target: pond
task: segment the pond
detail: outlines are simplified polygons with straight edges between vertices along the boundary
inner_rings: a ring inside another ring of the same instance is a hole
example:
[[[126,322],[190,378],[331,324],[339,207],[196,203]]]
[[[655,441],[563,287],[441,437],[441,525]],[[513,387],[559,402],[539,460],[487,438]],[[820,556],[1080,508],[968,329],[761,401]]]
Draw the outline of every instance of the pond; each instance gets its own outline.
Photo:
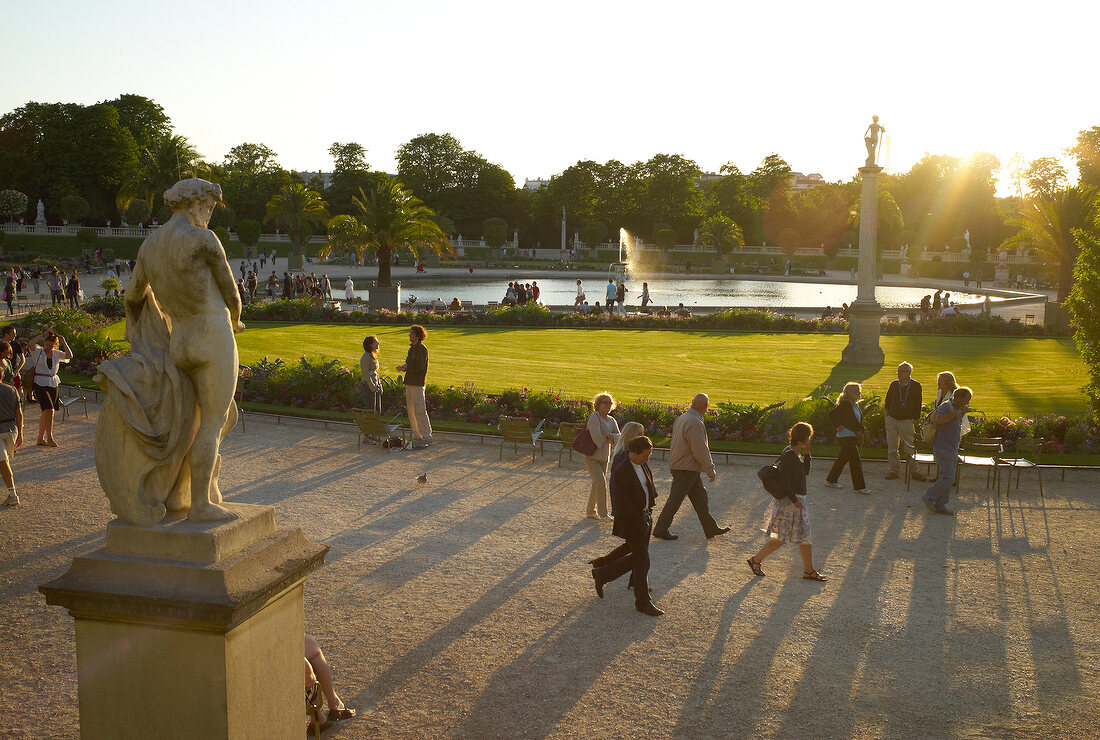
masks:
[[[674,306],[681,302],[688,306],[759,308],[820,308],[850,303],[856,298],[857,288],[854,284],[725,279],[697,279],[654,278],[647,280],[653,304]],[[467,278],[416,278],[403,280],[401,293],[403,302],[412,294],[424,303],[439,297],[449,303],[453,297],[479,305],[504,299],[508,280],[471,276]],[[540,289],[540,301],[547,305],[573,305],[576,295],[576,277],[535,277]],[[923,296],[935,294],[935,288],[879,286],[876,290],[877,301],[885,308],[905,308],[917,306]],[[605,301],[606,280],[592,278],[582,281],[589,303]],[[641,298],[642,280],[627,281],[627,305],[639,305]],[[960,292],[951,294],[951,303],[972,303],[984,300],[984,294]],[[367,290],[358,290],[357,295],[367,299]],[[337,282],[333,292],[342,293]],[[993,301],[1004,300],[997,296],[992,296]],[[531,282],[521,275],[522,282]]]

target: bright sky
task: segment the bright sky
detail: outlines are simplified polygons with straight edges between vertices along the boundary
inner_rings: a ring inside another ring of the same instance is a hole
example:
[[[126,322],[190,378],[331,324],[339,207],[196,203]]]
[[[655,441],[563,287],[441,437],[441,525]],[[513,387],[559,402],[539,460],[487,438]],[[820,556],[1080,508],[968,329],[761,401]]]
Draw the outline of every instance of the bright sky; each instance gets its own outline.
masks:
[[[1062,155],[1080,130],[1100,124],[1100,106],[1090,81],[1100,3],[1069,1],[804,2],[668,1],[446,2],[187,0],[163,11],[158,4],[128,0],[55,0],[49,3],[6,2],[4,43],[0,47],[0,114],[30,101],[91,103],[131,92],[160,102],[176,127],[207,159],[219,160],[235,145],[247,140],[272,146],[287,169],[331,169],[330,144],[355,140],[367,148],[371,167],[394,172],[396,148],[419,133],[449,132],[518,179],[552,176],[580,159],[639,161],[661,152],[682,154],[712,172],[730,160],[747,172],[774,151],[803,173],[820,172],[827,180],[850,179],[865,157],[862,134],[875,113],[888,132],[882,163],[895,172],[907,170],[926,152],[966,157],[978,149],[993,152],[1005,166],[1016,151],[1028,159]],[[1011,190],[1002,171],[1001,194]]]

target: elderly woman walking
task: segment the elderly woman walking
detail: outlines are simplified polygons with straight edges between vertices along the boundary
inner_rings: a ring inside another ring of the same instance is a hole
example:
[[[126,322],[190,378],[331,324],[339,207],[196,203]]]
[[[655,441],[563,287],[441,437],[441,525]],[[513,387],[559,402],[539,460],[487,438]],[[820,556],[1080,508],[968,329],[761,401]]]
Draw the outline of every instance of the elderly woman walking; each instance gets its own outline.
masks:
[[[814,569],[812,559],[812,541],[810,521],[806,505],[806,478],[811,466],[810,446],[813,434],[812,425],[799,421],[787,433],[789,445],[783,450],[779,462],[780,478],[788,495],[781,499],[773,499],[765,513],[761,529],[770,539],[747,563],[757,577],[766,575],[761,567],[762,561],[770,554],[786,543],[798,544],[804,568],[803,579],[821,581],[828,580]]]
[[[612,518],[608,516],[607,495],[607,472],[611,447],[615,443],[620,431],[617,422],[609,413],[617,406],[609,393],[599,393],[592,401],[594,410],[587,419],[586,427],[596,447],[592,455],[583,455],[585,466],[591,478],[591,489],[586,511],[586,517],[611,523]]]
[[[837,481],[846,463],[849,467],[854,491],[866,495],[871,493],[865,483],[859,451],[859,440],[865,429],[862,423],[862,413],[857,403],[861,395],[861,384],[849,381],[844,387],[835,410],[829,416],[837,427],[836,439],[840,446],[840,451],[826,478],[826,485],[833,488],[843,488]]]

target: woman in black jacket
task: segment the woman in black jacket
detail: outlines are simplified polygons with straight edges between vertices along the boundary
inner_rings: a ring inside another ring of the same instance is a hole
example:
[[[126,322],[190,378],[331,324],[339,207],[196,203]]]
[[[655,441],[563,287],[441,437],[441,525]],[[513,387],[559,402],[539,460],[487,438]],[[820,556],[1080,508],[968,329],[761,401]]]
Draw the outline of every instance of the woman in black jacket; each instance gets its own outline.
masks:
[[[779,480],[788,493],[785,498],[773,500],[765,513],[761,528],[770,539],[747,563],[757,577],[765,576],[761,566],[763,559],[787,542],[798,544],[804,567],[804,579],[822,581],[828,580],[814,569],[812,559],[812,542],[810,522],[805,502],[806,494],[806,477],[811,467],[811,456],[809,450],[813,434],[813,427],[805,422],[798,422],[788,432],[789,445],[784,449],[779,462]]]
[[[872,493],[866,486],[859,453],[859,442],[865,430],[862,421],[862,413],[857,404],[861,394],[861,384],[849,381],[845,386],[838,401],[837,407],[830,414],[830,418],[836,425],[836,436],[840,451],[826,478],[826,485],[833,488],[843,488],[837,481],[846,463],[849,465],[853,488],[858,493],[866,495]]]

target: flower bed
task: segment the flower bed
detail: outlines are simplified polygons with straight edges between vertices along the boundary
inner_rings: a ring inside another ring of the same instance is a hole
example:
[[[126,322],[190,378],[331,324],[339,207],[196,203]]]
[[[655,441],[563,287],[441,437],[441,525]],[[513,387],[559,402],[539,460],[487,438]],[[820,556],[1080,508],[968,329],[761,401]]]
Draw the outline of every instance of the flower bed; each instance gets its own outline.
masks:
[[[756,309],[727,309],[713,313],[685,317],[636,314],[627,316],[552,312],[543,306],[495,307],[479,311],[444,313],[413,311],[362,310],[340,311],[329,305],[320,305],[316,301],[296,299],[292,300],[266,300],[245,304],[242,313],[242,320],[371,324],[474,325],[490,326],[575,327],[761,331],[786,331],[820,333],[847,333],[848,321],[841,319],[802,319]],[[950,334],[1028,336],[1069,336],[1048,326],[1006,322],[997,316],[961,314],[953,317],[934,318],[926,322],[910,321],[882,324],[882,332],[888,334]]]
[[[302,357],[295,365],[265,358],[253,366],[241,366],[237,392],[238,400],[307,409],[343,411],[363,406],[358,369],[345,368],[336,360],[317,364]],[[475,388],[441,387],[429,385],[426,390],[427,409],[431,418],[494,426],[503,415],[530,418],[534,424],[545,418],[551,434],[563,422],[583,423],[591,411],[590,401],[566,397],[560,393],[513,388],[500,393],[485,393]],[[815,427],[817,442],[835,443],[835,432],[827,417],[834,402],[831,398],[806,398],[792,404],[779,402],[766,406],[717,401],[708,412],[705,420],[711,440],[783,444],[786,431],[797,421],[808,421]],[[1045,452],[1099,452],[1097,441],[1100,430],[1085,420],[1052,415],[1036,419],[1003,417],[986,422],[980,419],[973,424],[973,434],[1004,437],[1009,451],[1019,437],[1043,437]],[[687,409],[683,405],[663,404],[645,398],[621,402],[613,414],[621,426],[633,420],[642,424],[647,434],[660,441],[668,438],[674,419]],[[865,446],[885,447],[885,429],[882,397],[870,394],[860,401],[866,431]],[[385,415],[404,415],[405,409],[404,387],[399,380],[383,376],[383,411]]]

